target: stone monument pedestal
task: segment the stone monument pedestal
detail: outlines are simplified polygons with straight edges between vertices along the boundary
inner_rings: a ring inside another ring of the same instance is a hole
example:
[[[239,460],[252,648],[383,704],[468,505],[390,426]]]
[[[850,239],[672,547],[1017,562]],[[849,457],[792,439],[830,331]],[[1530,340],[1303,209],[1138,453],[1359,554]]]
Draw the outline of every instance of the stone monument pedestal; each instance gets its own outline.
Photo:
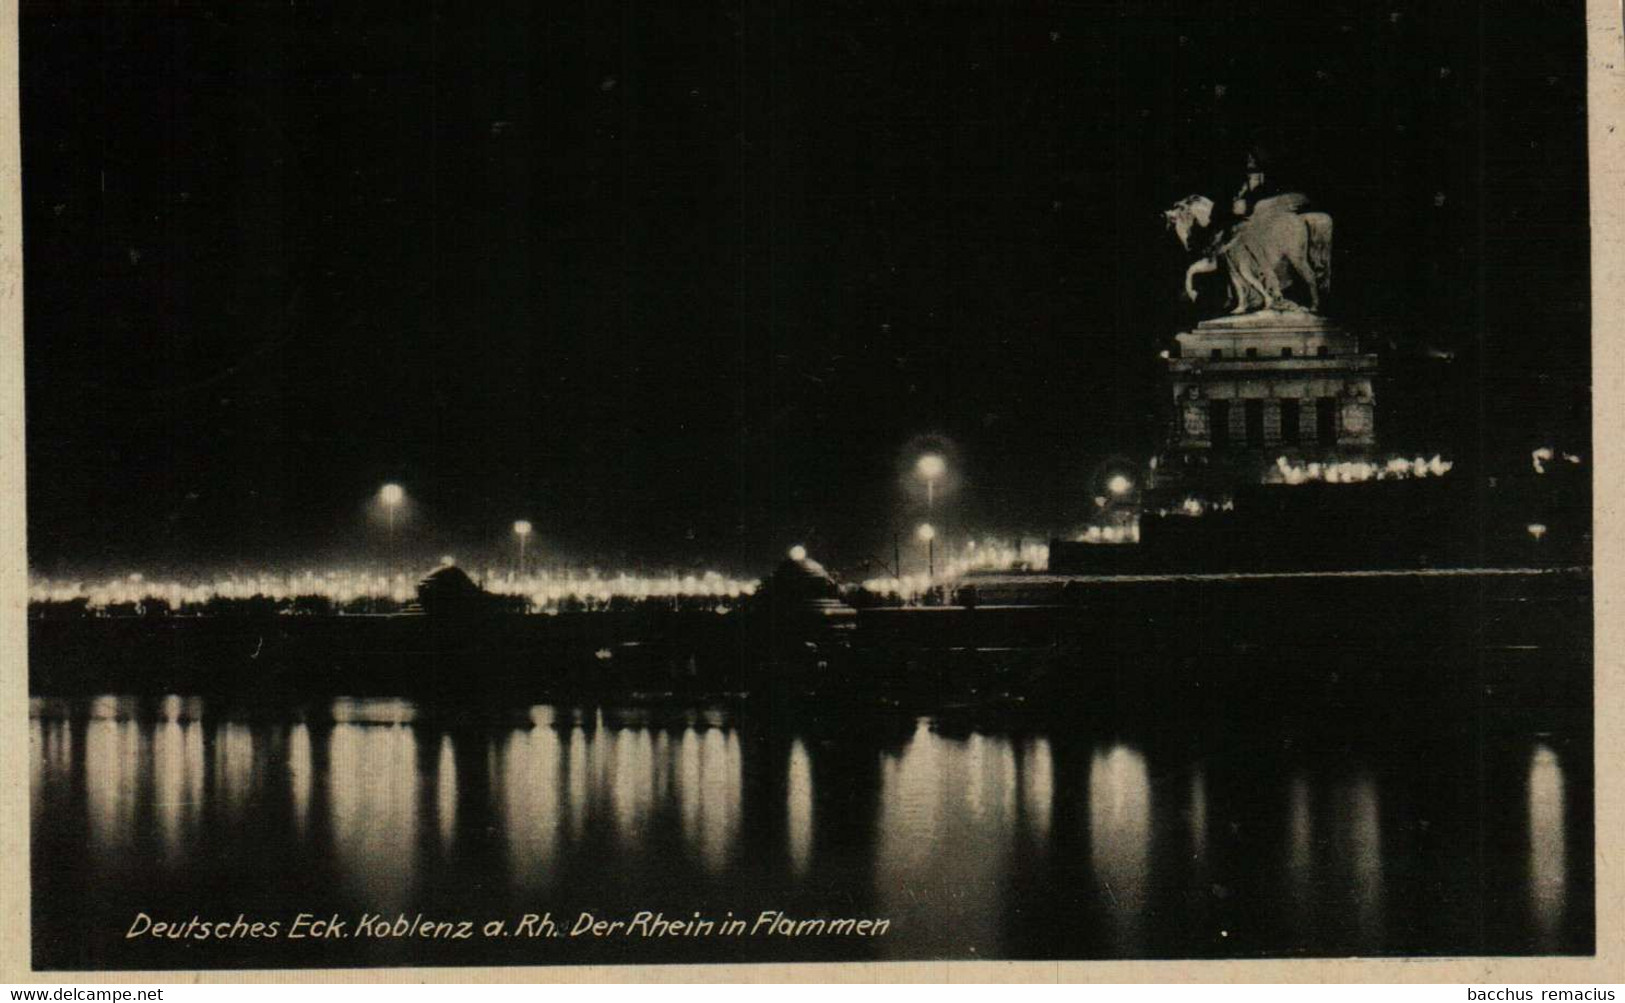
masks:
[[[1153,479],[1159,489],[1209,494],[1265,481],[1283,456],[1291,463],[1329,463],[1371,458],[1376,451],[1375,397],[1378,357],[1363,350],[1358,338],[1326,318],[1306,311],[1262,311],[1207,320],[1178,336],[1168,355],[1168,386],[1173,412],[1166,449],[1156,462]]]

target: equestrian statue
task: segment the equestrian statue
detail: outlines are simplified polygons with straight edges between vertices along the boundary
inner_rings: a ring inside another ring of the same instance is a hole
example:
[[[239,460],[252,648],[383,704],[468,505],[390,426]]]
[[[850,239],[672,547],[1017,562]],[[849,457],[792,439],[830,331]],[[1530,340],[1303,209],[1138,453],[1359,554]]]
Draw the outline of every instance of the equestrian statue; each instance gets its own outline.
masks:
[[[1298,192],[1269,193],[1256,161],[1249,158],[1247,180],[1232,201],[1232,223],[1214,227],[1214,201],[1198,194],[1188,196],[1163,213],[1166,224],[1187,251],[1199,249],[1199,257],[1187,267],[1183,292],[1191,302],[1198,300],[1195,276],[1222,271],[1228,280],[1230,313],[1235,315],[1264,311],[1306,311],[1318,313],[1330,286],[1333,225],[1328,213],[1310,210],[1308,197]]]

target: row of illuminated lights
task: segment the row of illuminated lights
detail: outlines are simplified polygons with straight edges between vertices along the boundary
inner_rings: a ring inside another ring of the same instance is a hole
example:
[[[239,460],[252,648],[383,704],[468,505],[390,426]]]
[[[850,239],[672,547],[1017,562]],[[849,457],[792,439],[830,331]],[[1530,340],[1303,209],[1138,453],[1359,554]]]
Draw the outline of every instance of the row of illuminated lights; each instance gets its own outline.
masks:
[[[259,599],[285,603],[312,596],[339,604],[371,600],[411,601],[417,595],[414,577],[339,570],[285,574],[233,575],[208,581],[188,583],[150,579],[140,573],[99,581],[40,578],[30,581],[29,599],[34,603],[70,603],[82,600],[93,609],[163,601],[172,609],[203,606],[215,600],[238,601]],[[697,575],[654,576],[579,574],[536,574],[520,576],[507,572],[487,574],[485,584],[494,593],[521,597],[540,610],[558,610],[573,602],[606,603],[616,600],[687,599],[736,600],[754,595],[760,583],[709,572]],[[956,578],[974,570],[1007,569],[1021,565],[1041,569],[1047,565],[1048,547],[1038,542],[1017,546],[989,541],[968,541],[962,551],[943,557],[934,579],[924,574],[892,576],[863,584],[880,592],[921,593],[947,578]],[[790,556],[799,560],[807,557],[805,548],[797,545]]]
[[[343,570],[315,573],[235,575],[194,583],[149,580],[139,573],[102,581],[39,579],[30,582],[30,602],[72,602],[84,598],[93,607],[162,600],[174,607],[205,604],[213,600],[243,600],[259,598],[281,601],[313,596],[340,603],[370,599],[411,600],[415,595],[416,579],[406,574],[389,575]],[[525,597],[536,606],[551,607],[574,600],[606,602],[618,598],[738,598],[753,594],[758,582],[727,577],[715,572],[668,576],[601,575],[596,572],[516,575],[488,571],[485,578],[494,592]]]
[[[1047,543],[1035,541],[1007,542],[994,539],[968,540],[962,547],[943,550],[931,571],[873,577],[859,582],[861,589],[881,595],[894,593],[901,596],[920,596],[948,581],[956,580],[972,572],[983,571],[1005,571],[1020,568],[1041,571],[1048,567],[1049,547]],[[923,542],[932,543],[935,534]],[[805,548],[797,547],[796,551],[804,552]]]
[[[409,576],[344,571],[308,572],[291,575],[232,576],[203,584],[147,583],[141,574],[99,583],[42,580],[30,583],[31,602],[65,602],[86,598],[93,607],[162,598],[174,606],[205,603],[212,599],[290,599],[313,594],[341,602],[384,597],[405,601],[413,597],[415,584]],[[616,598],[737,597],[753,594],[757,582],[731,579],[710,571],[701,576],[600,576],[594,570],[582,575],[486,573],[502,593],[525,596],[538,607],[549,608],[571,600],[609,601]],[[1380,465],[1364,462],[1295,464],[1279,456],[1272,474],[1281,483],[1346,483],[1414,477],[1443,476],[1454,464],[1436,455],[1430,459],[1393,458]],[[941,577],[956,577],[969,571],[1022,566],[1046,567],[1049,549],[1041,544],[1012,548],[990,541],[985,546],[971,540],[962,555],[945,555]],[[919,593],[931,588],[937,572],[926,575],[897,575],[865,582],[864,586]],[[1131,542],[1139,537],[1137,524],[1090,527],[1081,538],[1089,542]],[[916,472],[931,488],[944,474],[947,466],[940,455],[926,453],[916,463]],[[405,501],[405,490],[392,482],[381,487],[378,499],[392,512]],[[1113,475],[1105,485],[1111,497],[1127,498],[1136,485],[1122,473]],[[1532,462],[1537,474],[1558,454],[1548,446],[1533,451]],[[939,534],[927,521],[916,527],[915,538],[930,547]],[[522,551],[534,527],[523,518],[512,525]],[[1531,522],[1527,531],[1537,542],[1548,532],[1545,525]],[[1187,499],[1183,514],[1200,515],[1202,503]],[[791,549],[791,559],[802,560],[808,555],[799,544]],[[1578,465],[1579,457],[1563,452],[1563,460]],[[455,563],[448,555],[441,563]]]
[[[312,596],[342,604],[359,600],[388,599],[404,602],[415,598],[416,576],[404,573],[387,574],[347,569],[285,573],[235,574],[194,582],[151,579],[140,573],[101,580],[37,578],[30,581],[30,602],[67,603],[85,599],[92,608],[162,600],[174,608],[205,605],[212,600],[264,599],[281,602]],[[493,593],[522,597],[540,609],[556,608],[571,601],[606,602],[616,599],[744,598],[754,594],[760,582],[726,576],[714,571],[692,574],[656,576],[586,572],[541,572],[516,575],[512,570],[485,569],[481,582]],[[1017,544],[990,539],[966,541],[961,551],[943,554],[937,577],[956,577],[973,570],[1006,569],[1020,565],[1037,568],[1047,566],[1048,550],[1045,544],[1029,542]],[[884,578],[884,591],[921,592],[930,586],[927,575]],[[790,550],[794,560],[807,557],[806,548],[799,545]],[[443,566],[453,563],[449,556],[442,559]]]
[[[1232,512],[1235,507],[1233,499],[1225,498],[1219,501],[1208,501],[1192,496],[1187,496],[1180,505],[1174,508],[1164,508],[1157,510],[1157,516],[1164,517],[1177,515],[1192,517],[1200,517],[1209,512]],[[1531,538],[1538,542],[1548,533],[1548,528],[1544,523],[1533,522],[1526,525],[1526,531]],[[1121,542],[1104,538],[1097,535],[1091,542]],[[1134,533],[1134,540],[1138,541],[1138,523],[1133,525]]]
[[[1371,481],[1413,479],[1443,476],[1453,468],[1453,462],[1436,455],[1430,459],[1395,457],[1381,463],[1358,461],[1295,463],[1280,455],[1266,476],[1267,482],[1293,485],[1308,483],[1360,483]]]

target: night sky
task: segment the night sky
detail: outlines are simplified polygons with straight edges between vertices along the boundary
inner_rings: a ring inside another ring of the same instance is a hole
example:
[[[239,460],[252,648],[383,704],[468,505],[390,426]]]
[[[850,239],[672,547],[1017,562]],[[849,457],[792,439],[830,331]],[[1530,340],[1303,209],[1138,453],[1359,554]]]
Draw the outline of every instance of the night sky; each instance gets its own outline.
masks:
[[[904,473],[914,443],[942,441],[955,464],[938,513],[947,530],[1044,534],[1082,522],[1091,472],[1114,457],[1144,459],[1161,436],[1156,352],[1196,316],[1177,298],[1185,261],[1159,212],[1192,191],[1228,202],[1250,149],[1268,150],[1274,179],[1307,192],[1337,220],[1332,313],[1394,346],[1393,363],[1428,346],[1454,352],[1464,407],[1439,419],[1441,448],[1515,466],[1542,443],[1589,453],[1589,363],[1582,2],[1197,4],[948,2],[679,4],[606,0],[358,5],[295,2],[150,5],[23,3],[21,24],[30,564],[40,574],[322,565],[377,553],[367,502],[387,479],[407,487],[413,553],[471,558],[508,544],[512,519],[530,518],[543,560],[760,572],[796,541],[840,570],[888,550],[893,527],[918,519],[923,503]]]

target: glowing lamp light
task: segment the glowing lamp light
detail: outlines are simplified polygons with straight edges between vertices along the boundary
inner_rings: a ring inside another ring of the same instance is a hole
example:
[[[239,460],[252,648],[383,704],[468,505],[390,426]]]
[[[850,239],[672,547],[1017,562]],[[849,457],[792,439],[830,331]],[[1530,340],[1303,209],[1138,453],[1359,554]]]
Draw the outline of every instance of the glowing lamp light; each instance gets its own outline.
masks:
[[[520,537],[525,537],[531,534],[533,528],[531,523],[526,520],[518,520],[513,525],[513,532]]]
[[[920,476],[928,481],[934,481],[944,475],[946,466],[943,457],[937,454],[925,454],[920,457],[916,465],[916,471]]]
[[[456,565],[456,559],[454,555],[447,554],[440,557],[440,565],[448,567]]]
[[[928,523],[922,523],[917,529],[916,536],[919,541],[928,543],[934,540],[936,533],[935,528]]]
[[[1116,474],[1109,479],[1107,486],[1108,490],[1114,495],[1121,496],[1128,494],[1133,489],[1133,482],[1126,476],[1122,474]]]
[[[791,560],[799,562],[807,559],[807,551],[805,547],[799,544],[789,548],[788,555]]]
[[[1536,541],[1540,541],[1547,532],[1547,527],[1543,524],[1533,523],[1527,526],[1527,531],[1532,538]]]
[[[400,504],[404,498],[404,490],[400,485],[393,483],[387,483],[380,489],[379,498],[386,505],[392,507]]]

